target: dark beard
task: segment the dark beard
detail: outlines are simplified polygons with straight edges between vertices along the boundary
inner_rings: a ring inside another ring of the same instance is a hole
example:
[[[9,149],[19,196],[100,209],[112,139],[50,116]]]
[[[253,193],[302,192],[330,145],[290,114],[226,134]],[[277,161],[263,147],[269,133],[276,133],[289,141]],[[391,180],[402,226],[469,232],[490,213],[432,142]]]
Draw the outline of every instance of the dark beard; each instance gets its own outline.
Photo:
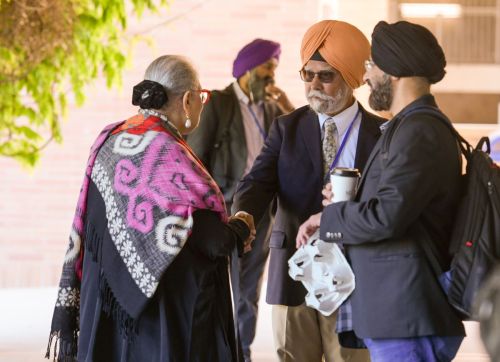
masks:
[[[370,95],[368,101],[371,108],[376,111],[385,111],[389,110],[392,103],[393,97],[392,87],[390,77],[386,74],[384,74],[382,82],[378,83],[375,88],[372,86]]]
[[[265,89],[267,85],[273,82],[273,80],[271,77],[267,77],[261,78],[256,73],[252,72],[249,79],[248,86],[251,96],[252,101],[255,102],[264,101],[266,97],[266,93]]]

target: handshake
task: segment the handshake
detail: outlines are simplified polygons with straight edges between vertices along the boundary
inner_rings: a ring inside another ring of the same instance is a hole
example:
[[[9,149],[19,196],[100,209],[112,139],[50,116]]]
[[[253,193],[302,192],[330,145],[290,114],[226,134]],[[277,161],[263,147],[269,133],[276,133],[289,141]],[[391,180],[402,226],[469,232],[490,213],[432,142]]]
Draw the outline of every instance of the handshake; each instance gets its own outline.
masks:
[[[256,230],[255,228],[253,216],[248,213],[244,211],[239,211],[229,218],[229,221],[234,220],[240,220],[244,222],[247,226],[250,232],[249,236],[248,237],[244,242],[244,253],[245,253],[249,252],[252,248],[252,243],[255,238],[256,234]]]

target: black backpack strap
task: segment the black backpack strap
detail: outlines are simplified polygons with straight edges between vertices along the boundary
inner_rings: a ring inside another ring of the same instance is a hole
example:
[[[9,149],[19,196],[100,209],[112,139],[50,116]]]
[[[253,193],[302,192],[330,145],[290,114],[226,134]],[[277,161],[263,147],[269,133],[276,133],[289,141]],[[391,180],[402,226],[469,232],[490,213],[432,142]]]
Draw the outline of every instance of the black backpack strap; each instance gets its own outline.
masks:
[[[483,150],[489,155],[491,152],[491,148],[490,141],[488,137],[482,137],[475,148],[475,150]],[[486,145],[486,150],[484,150],[484,149]]]
[[[443,259],[440,255],[441,255],[435,244],[430,240],[432,240],[426,228],[422,223],[417,223],[418,227],[420,231],[425,237],[420,244],[428,261],[430,265],[432,270],[437,278],[446,270],[445,264],[446,265]]]
[[[438,108],[433,106],[427,105],[423,105],[414,108],[408,111],[403,115],[403,119],[412,114],[417,113],[432,115],[438,119],[444,124],[448,127],[457,140],[459,146],[462,153],[466,158],[468,160],[474,148],[472,146],[469,142],[462,137],[454,127],[451,122],[445,114]],[[488,148],[489,151],[489,140],[487,140]],[[479,147],[479,143],[476,148]]]

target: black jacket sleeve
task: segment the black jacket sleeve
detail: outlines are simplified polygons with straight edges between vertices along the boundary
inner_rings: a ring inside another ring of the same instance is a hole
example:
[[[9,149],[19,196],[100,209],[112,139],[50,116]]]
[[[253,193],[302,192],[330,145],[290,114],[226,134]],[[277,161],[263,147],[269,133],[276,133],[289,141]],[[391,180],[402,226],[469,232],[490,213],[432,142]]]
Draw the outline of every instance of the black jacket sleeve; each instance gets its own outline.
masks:
[[[453,162],[457,167],[455,178],[459,176],[458,163],[458,157],[452,158],[456,151],[456,144],[451,134],[445,126],[432,118],[426,117],[414,117],[402,123],[391,141],[385,167],[381,171],[380,177],[374,179],[377,183],[375,195],[358,202],[343,202],[331,204],[324,209],[321,220],[321,236],[325,237],[326,231],[341,232],[343,244],[360,244],[368,242],[376,242],[390,238],[401,237],[431,203],[442,196],[444,187],[442,180],[449,178],[450,174],[443,165],[447,165]],[[366,176],[366,183],[371,182],[371,170]],[[381,162],[379,157],[373,162]]]
[[[215,257],[229,256],[236,245],[240,256],[243,252],[243,242],[248,238],[250,231],[244,222],[240,220],[232,220],[226,224],[221,221],[217,213],[209,210],[198,210],[193,213],[193,227],[192,232],[187,242],[193,247],[210,258],[214,259]]]

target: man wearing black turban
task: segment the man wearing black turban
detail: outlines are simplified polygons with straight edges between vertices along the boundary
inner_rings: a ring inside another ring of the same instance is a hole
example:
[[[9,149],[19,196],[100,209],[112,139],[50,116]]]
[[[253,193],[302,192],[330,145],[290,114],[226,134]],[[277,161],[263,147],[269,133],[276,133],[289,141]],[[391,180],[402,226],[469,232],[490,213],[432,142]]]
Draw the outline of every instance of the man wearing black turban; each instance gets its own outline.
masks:
[[[328,240],[331,235],[339,236],[356,277],[356,288],[350,298],[352,309],[352,329],[358,337],[362,338],[369,350],[372,362],[398,361],[413,362],[451,361],[455,356],[465,334],[463,324],[450,305],[428,259],[432,255],[426,250],[433,250],[433,257],[439,261],[444,271],[449,267],[449,240],[460,192],[461,161],[455,137],[445,123],[429,88],[444,77],[446,61],[443,51],[430,31],[422,26],[403,21],[392,24],[379,22],[372,33],[372,59],[365,63],[366,71],[364,78],[371,88],[369,103],[373,109],[390,112],[395,117],[381,126],[383,134],[371,154],[361,179],[355,201],[332,203],[325,207],[323,212],[312,216],[300,227],[297,240],[306,238],[319,228],[322,240]],[[329,184],[323,192],[327,204],[332,195]]]

